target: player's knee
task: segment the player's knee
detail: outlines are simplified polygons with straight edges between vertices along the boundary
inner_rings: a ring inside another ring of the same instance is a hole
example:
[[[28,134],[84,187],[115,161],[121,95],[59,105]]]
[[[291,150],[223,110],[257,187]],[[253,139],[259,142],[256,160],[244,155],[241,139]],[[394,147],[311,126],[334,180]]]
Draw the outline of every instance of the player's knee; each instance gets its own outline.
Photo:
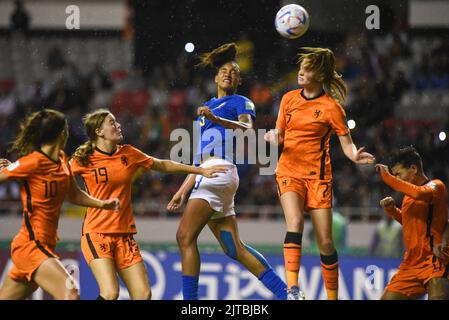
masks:
[[[445,278],[434,278],[432,279],[431,279],[428,285],[428,299],[431,300],[448,300],[449,298],[449,280]]]
[[[79,294],[77,290],[70,290],[66,291],[64,296],[64,300],[80,300],[80,298]]]
[[[324,255],[330,255],[334,253],[335,251],[335,249],[333,241],[330,239],[324,239],[319,242],[319,246],[320,252]]]
[[[287,225],[290,231],[291,230],[295,230],[300,231],[302,228],[303,223],[303,219],[302,217],[292,216],[293,217],[289,217],[287,221]]]
[[[147,288],[145,288],[138,291],[139,292],[134,292],[131,296],[132,300],[151,300],[152,294],[151,289]]]
[[[226,255],[235,260],[238,260],[238,250],[234,242],[231,232],[227,231],[221,231],[220,234],[221,241],[223,245],[224,251]]]
[[[151,300],[152,298],[152,293],[151,289],[147,289],[149,290],[145,290],[143,297],[143,300]]]
[[[117,300],[119,296],[119,291],[117,290],[106,290],[108,291],[100,292],[101,297],[105,300]]]
[[[179,229],[178,230],[176,234],[176,238],[178,245],[180,248],[184,248],[190,245],[195,240],[193,236],[190,232]]]
[[[448,294],[444,292],[432,292],[434,293],[429,293],[428,298],[430,300],[448,300],[449,298]]]

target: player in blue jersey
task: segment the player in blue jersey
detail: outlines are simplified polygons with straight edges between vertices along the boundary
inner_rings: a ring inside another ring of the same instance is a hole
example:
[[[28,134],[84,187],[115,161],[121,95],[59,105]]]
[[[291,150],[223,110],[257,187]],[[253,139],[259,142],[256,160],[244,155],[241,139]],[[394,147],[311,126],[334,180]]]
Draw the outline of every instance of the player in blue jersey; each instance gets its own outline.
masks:
[[[182,258],[182,274],[183,296],[185,300],[198,300],[198,285],[200,269],[200,257],[197,244],[197,239],[200,233],[207,224],[225,252],[230,257],[238,261],[253,274],[272,292],[280,299],[286,299],[286,285],[276,273],[264,257],[258,252],[240,240],[234,208],[234,197],[239,184],[239,178],[236,167],[233,161],[233,140],[230,134],[235,129],[243,130],[252,129],[255,116],[255,108],[251,100],[236,94],[237,88],[241,83],[240,68],[235,61],[236,53],[236,47],[234,43],[229,43],[203,55],[199,66],[204,67],[211,66],[216,69],[215,82],[217,86],[217,96],[198,108],[197,112],[199,117],[197,123],[200,127],[200,137],[195,162],[203,167],[209,167],[215,165],[228,166],[229,170],[225,173],[219,173],[215,179],[209,179],[196,175],[190,174],[168,204],[167,208],[172,211],[180,208],[190,193],[188,201],[176,234],[178,244]]]

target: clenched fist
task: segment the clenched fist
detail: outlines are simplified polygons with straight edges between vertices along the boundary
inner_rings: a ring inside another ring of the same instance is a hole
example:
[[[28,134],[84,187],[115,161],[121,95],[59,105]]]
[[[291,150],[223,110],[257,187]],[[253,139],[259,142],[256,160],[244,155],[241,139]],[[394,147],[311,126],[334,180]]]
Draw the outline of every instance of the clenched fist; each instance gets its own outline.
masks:
[[[381,200],[380,201],[380,206],[384,209],[393,209],[395,206],[395,200],[391,197],[386,197]]]

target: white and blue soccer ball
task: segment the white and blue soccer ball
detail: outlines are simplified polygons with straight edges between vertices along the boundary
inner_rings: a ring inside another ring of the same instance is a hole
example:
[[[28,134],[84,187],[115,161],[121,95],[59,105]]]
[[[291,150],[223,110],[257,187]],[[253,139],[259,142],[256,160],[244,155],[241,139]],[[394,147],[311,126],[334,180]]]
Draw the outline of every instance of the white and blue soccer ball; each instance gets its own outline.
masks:
[[[295,39],[301,37],[308,29],[310,20],[309,15],[305,9],[301,6],[296,4],[289,4],[281,8],[277,13],[275,19],[275,27],[279,34],[284,37],[290,39]]]

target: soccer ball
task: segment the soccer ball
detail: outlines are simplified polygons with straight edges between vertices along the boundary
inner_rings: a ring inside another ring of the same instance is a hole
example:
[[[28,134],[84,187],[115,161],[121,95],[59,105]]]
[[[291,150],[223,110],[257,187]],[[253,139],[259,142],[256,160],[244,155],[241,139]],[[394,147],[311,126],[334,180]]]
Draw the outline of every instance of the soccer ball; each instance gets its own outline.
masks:
[[[275,27],[279,34],[286,38],[290,39],[294,39],[298,38],[304,34],[307,30],[309,26],[309,16],[307,12],[304,8],[299,5],[295,4],[290,4],[281,8],[277,13],[275,19]]]

